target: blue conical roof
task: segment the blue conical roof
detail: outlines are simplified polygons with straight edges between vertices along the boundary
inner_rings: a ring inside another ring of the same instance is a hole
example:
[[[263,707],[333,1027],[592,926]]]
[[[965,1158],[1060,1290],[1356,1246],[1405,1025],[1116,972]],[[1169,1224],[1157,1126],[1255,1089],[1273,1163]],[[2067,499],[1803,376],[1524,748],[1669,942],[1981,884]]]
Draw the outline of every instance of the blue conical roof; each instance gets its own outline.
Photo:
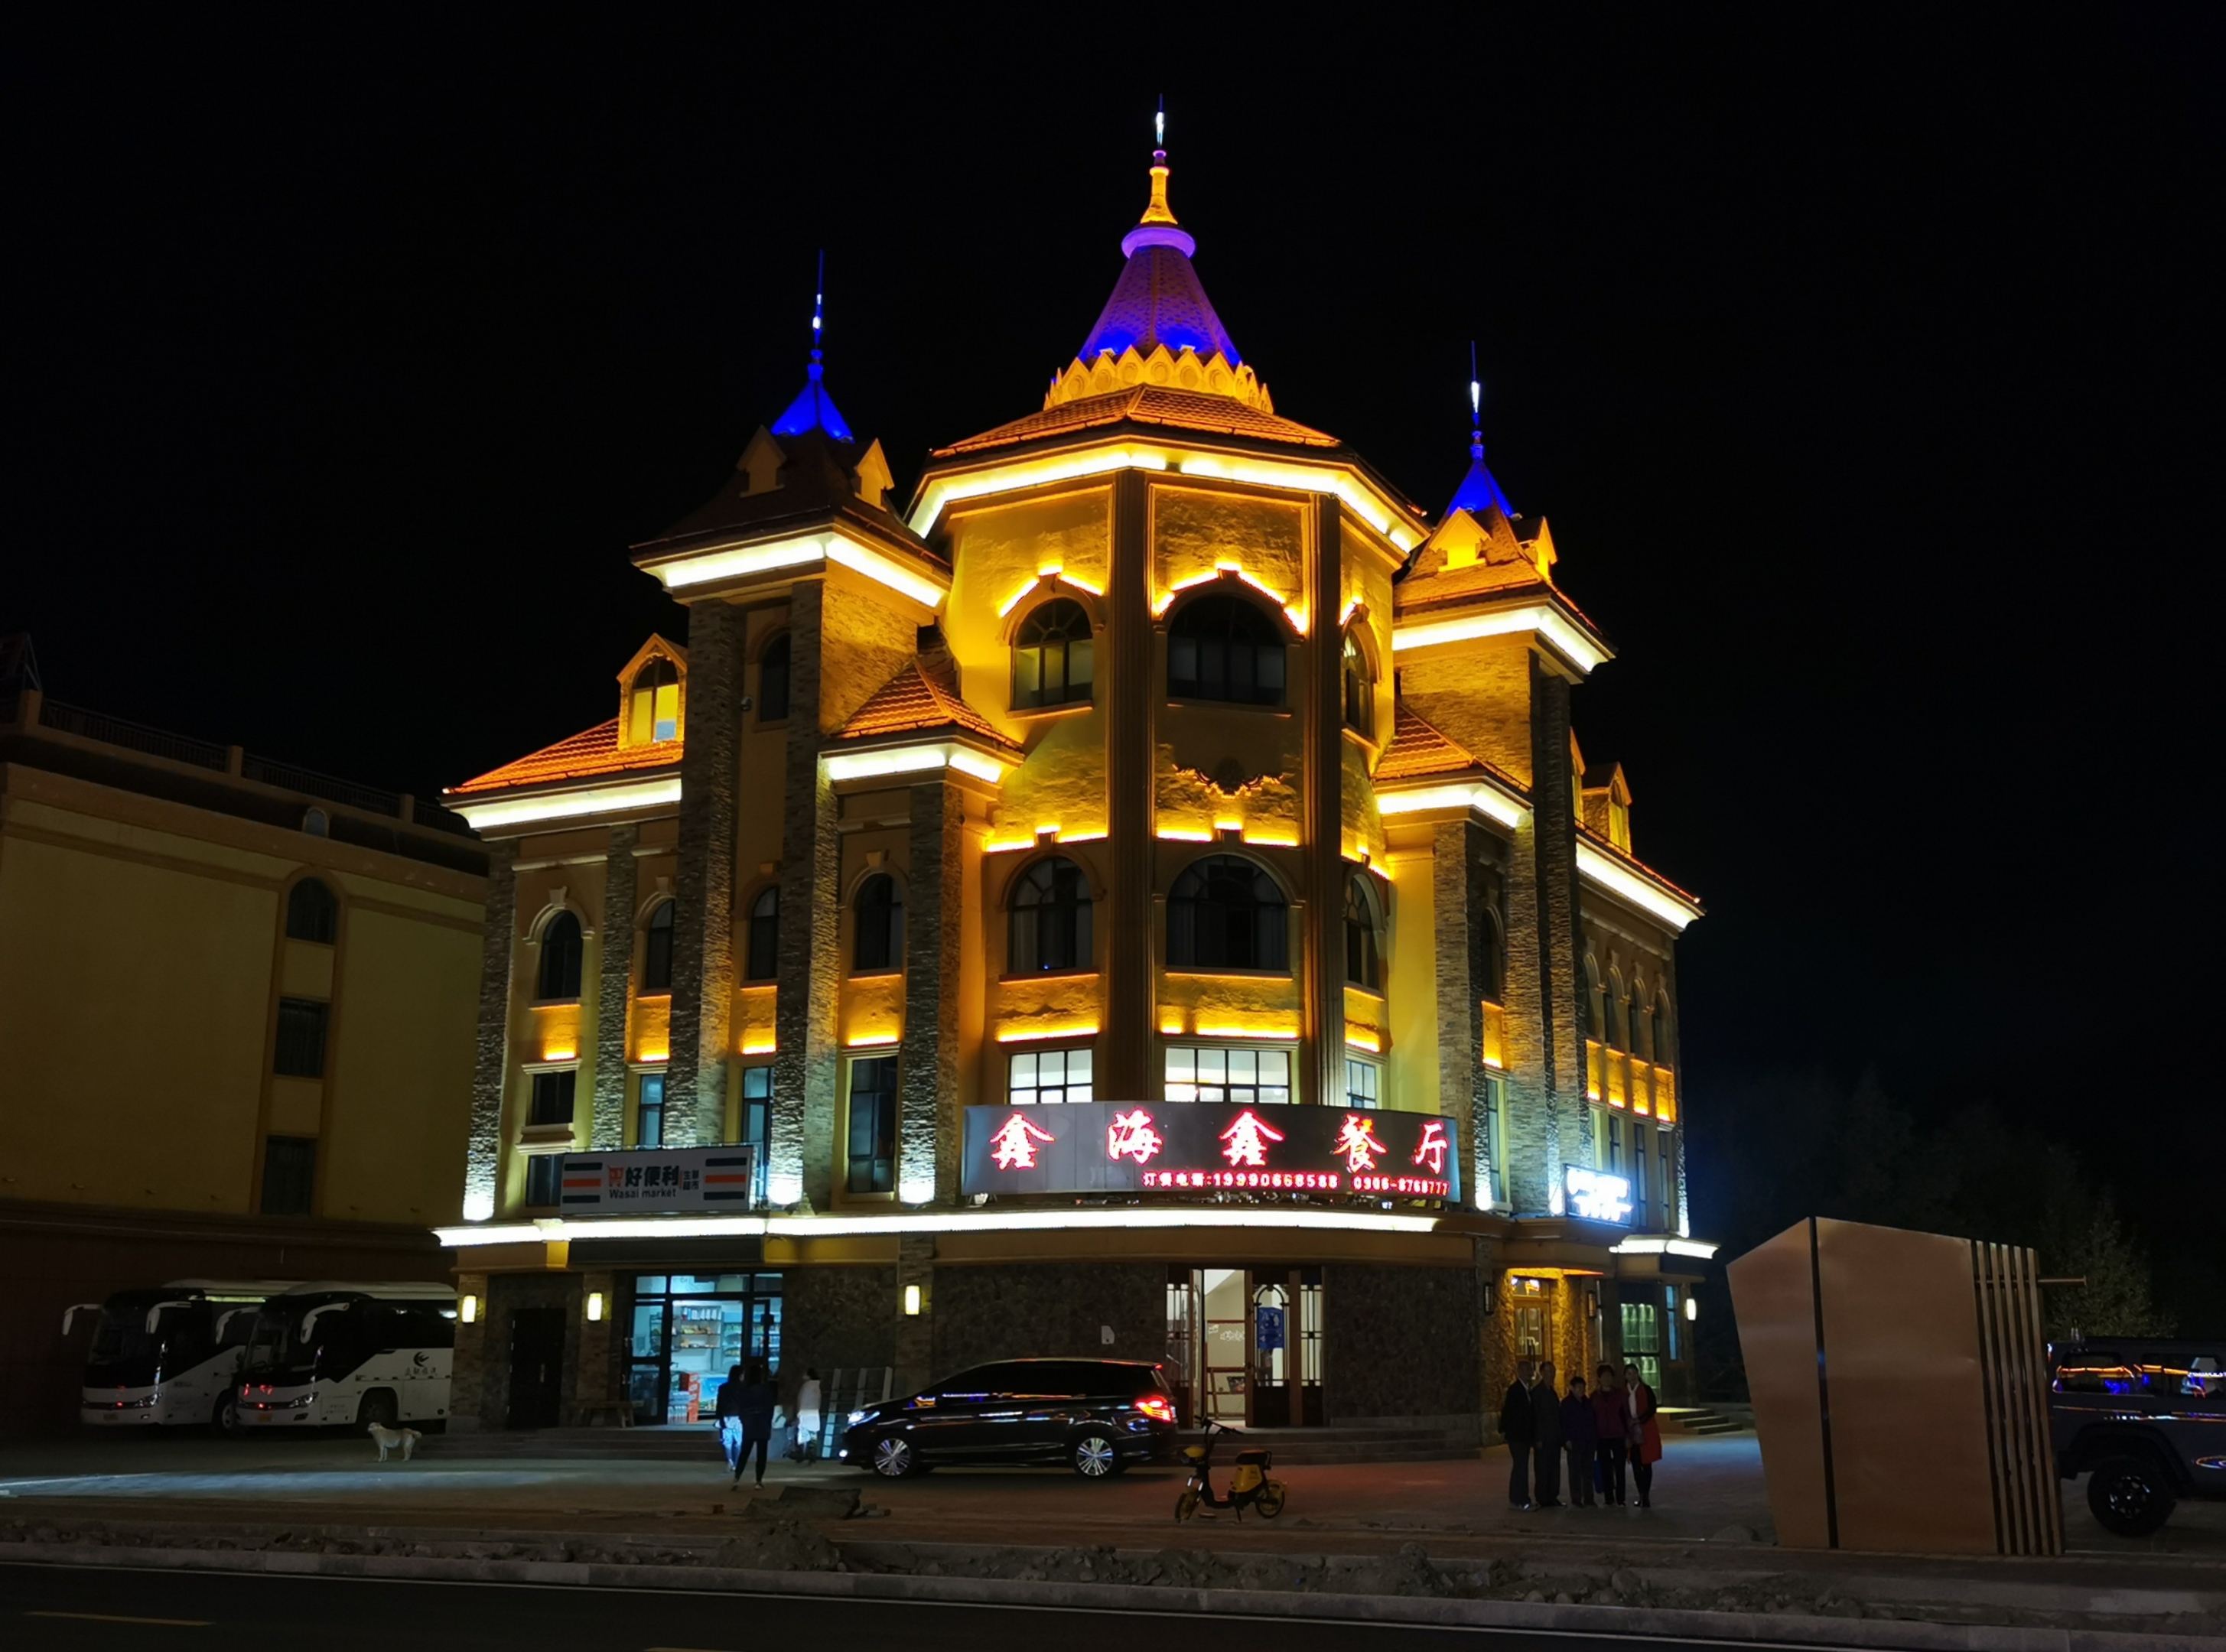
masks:
[[[807,384],[770,429],[774,435],[795,435],[817,429],[844,444],[854,443],[855,437],[824,387],[824,369],[816,349],[808,369]]]
[[[1485,449],[1480,439],[1472,442],[1472,466],[1444,513],[1448,517],[1461,510],[1479,517],[1495,508],[1503,515],[1511,518],[1515,514],[1510,503],[1485,465],[1484,458]]]

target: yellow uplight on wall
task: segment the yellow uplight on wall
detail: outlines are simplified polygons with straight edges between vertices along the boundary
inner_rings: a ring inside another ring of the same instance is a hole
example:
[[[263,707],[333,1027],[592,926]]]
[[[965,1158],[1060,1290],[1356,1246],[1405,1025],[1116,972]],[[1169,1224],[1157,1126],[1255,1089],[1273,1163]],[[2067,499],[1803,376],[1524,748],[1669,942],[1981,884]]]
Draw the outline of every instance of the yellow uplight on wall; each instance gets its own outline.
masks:
[[[878,1032],[851,1037],[846,1040],[846,1047],[855,1048],[894,1045],[900,1041],[900,1035],[894,1032]]]
[[[1183,1016],[1178,1012],[1163,1015],[1159,1022],[1159,1030],[1164,1035],[1180,1035],[1185,1031]]]
[[[544,1049],[543,1058],[545,1062],[563,1062],[576,1059],[578,1054],[576,1046],[549,1046]]]
[[[1380,1053],[1382,1046],[1379,1037],[1372,1031],[1348,1026],[1345,1039],[1345,1045],[1371,1053]]]
[[[909,1284],[903,1287],[902,1301],[902,1310],[905,1317],[919,1317],[921,1313],[923,1306],[921,1287],[916,1284]]]
[[[755,1055],[774,1053],[778,1048],[776,1043],[771,1039],[752,1042],[745,1042],[741,1046],[741,1052],[745,1055]]]
[[[999,1043],[1008,1043],[1060,1039],[1095,1037],[1100,1030],[1097,1024],[1088,1023],[1047,1027],[1030,1026],[1020,1026],[1000,1030],[995,1036]]]
[[[460,1298],[459,1309],[459,1317],[461,1323],[467,1325],[476,1323],[478,1317],[479,1299],[475,1294],[466,1294]]]
[[[604,1312],[604,1294],[600,1292],[588,1292],[586,1299],[586,1318],[590,1323],[599,1322],[602,1319]]]
[[[638,1059],[644,1063],[662,1063],[669,1060],[670,1053],[669,1046],[644,1047],[639,1053]]]
[[[1297,1039],[1298,1033],[1296,1026],[1230,1025],[1211,1026],[1201,1023],[1197,1029],[1198,1036],[1207,1038],[1223,1038],[1251,1039],[1290,1040]]]

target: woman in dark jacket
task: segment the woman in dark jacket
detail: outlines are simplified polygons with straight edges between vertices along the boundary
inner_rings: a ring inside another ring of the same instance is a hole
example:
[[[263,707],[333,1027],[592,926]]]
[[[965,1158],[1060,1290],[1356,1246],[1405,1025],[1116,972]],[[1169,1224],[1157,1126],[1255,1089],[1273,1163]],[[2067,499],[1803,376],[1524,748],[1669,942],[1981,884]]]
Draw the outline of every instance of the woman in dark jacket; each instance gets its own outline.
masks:
[[[1534,1390],[1536,1505],[1540,1508],[1562,1508],[1559,1484],[1562,1441],[1560,1405],[1555,1388],[1554,1363],[1549,1360],[1541,1363]]]
[[[1597,1434],[1596,1453],[1600,1467],[1603,1503],[1610,1506],[1622,1507],[1625,1501],[1625,1396],[1612,1366],[1603,1363],[1598,1368],[1592,1402],[1594,1409]]]
[[[1580,1375],[1571,1376],[1568,1394],[1560,1402],[1561,1427],[1569,1467],[1570,1504],[1586,1508],[1594,1505],[1593,1477],[1598,1426],[1592,1403],[1587,1395],[1585,1379]]]
[[[742,1436],[736,1461],[734,1483],[738,1487],[742,1466],[755,1450],[755,1484],[762,1486],[773,1415],[778,1405],[778,1394],[762,1363],[752,1363],[741,1383],[722,1390],[721,1404],[723,1415],[729,1389],[736,1389],[735,1413],[740,1419]]]
[[[1626,1448],[1632,1467],[1640,1508],[1650,1508],[1653,1464],[1662,1457],[1657,1397],[1635,1365],[1625,1366],[1625,1411]]]

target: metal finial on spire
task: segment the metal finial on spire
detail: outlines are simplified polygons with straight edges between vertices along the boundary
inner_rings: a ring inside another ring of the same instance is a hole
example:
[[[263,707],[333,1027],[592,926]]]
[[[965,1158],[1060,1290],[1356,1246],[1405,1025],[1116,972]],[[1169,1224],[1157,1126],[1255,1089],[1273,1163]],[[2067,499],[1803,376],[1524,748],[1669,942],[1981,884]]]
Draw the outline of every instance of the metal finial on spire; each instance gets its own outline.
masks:
[[[824,251],[822,248],[817,254],[817,271],[815,283],[814,308],[811,324],[811,376],[815,378],[821,377],[823,356]]]
[[[1471,378],[1469,384],[1469,396],[1472,408],[1472,449],[1480,458],[1482,449],[1480,423],[1480,378],[1478,373],[1475,341],[1471,340]]]
[[[1164,155],[1166,145],[1165,137],[1166,121],[1164,93],[1159,97],[1158,107],[1154,118],[1154,147],[1157,153]]]

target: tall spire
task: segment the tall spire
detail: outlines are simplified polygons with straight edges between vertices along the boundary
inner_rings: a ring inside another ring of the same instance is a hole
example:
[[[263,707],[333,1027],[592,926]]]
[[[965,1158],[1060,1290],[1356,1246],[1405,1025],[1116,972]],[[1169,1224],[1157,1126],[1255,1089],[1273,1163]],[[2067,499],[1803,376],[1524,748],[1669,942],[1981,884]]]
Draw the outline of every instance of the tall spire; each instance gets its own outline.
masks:
[[[851,431],[832,403],[823,385],[824,291],[824,250],[819,252],[811,323],[811,342],[806,385],[770,429],[775,435],[796,435],[816,428],[836,440],[847,444],[855,442]]]
[[[1468,387],[1471,407],[1471,442],[1472,466],[1444,513],[1448,517],[1461,510],[1479,516],[1496,508],[1504,517],[1512,518],[1515,512],[1485,463],[1480,412],[1481,384],[1477,371],[1475,345],[1471,341],[1471,376]]]
[[[1137,226],[1123,239],[1123,257],[1133,257],[1138,249],[1148,246],[1167,246],[1178,250],[1186,258],[1195,255],[1195,238],[1180,229],[1167,201],[1169,171],[1166,146],[1166,117],[1163,96],[1154,117],[1154,137],[1149,202]]]

